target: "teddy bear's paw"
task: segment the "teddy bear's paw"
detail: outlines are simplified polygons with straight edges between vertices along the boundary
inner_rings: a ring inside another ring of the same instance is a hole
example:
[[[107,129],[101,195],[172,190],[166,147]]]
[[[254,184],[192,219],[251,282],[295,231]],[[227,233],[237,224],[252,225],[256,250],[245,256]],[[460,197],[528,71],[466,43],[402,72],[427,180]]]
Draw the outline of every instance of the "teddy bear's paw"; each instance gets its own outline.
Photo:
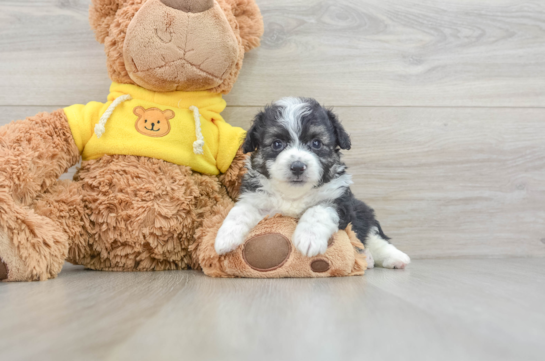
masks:
[[[246,241],[242,253],[244,261],[253,269],[260,272],[267,272],[279,269],[285,265],[291,255],[293,247],[289,239],[281,234],[274,233],[256,236],[251,238]],[[303,274],[310,272],[310,274],[327,272],[331,267],[330,261],[325,257],[306,257],[299,254],[296,263],[300,263],[297,268],[303,268]],[[333,237],[326,244],[326,248],[332,245]]]
[[[27,265],[23,261],[18,254],[16,248],[10,240],[7,234],[0,230],[0,281],[27,281],[31,280],[31,275]]]
[[[251,231],[245,239],[243,244],[232,252],[204,265],[203,269],[206,274],[215,277],[275,278],[296,277],[332,277],[356,275],[362,275],[365,270],[365,256],[359,242],[349,226],[346,231],[339,231],[328,239],[320,239],[324,244],[317,247],[319,254],[315,256],[309,257],[299,251],[295,241],[298,225],[297,220],[289,217],[275,216],[262,221]],[[215,250],[206,248],[216,255]],[[314,241],[315,237],[305,239]],[[308,228],[299,228],[302,232]],[[298,238],[300,243],[302,238]]]
[[[3,261],[2,254],[0,254],[0,281],[6,280],[8,279],[8,275],[9,273],[7,264]],[[1,229],[0,231],[0,249],[3,253],[8,252],[7,248],[9,239],[8,238],[7,234],[5,234]],[[4,258],[6,256],[4,253]]]
[[[3,231],[0,225],[0,264],[0,280],[11,282],[44,281],[51,278],[55,278],[61,270],[68,251],[68,237],[63,233],[58,231],[58,226],[49,219],[30,211],[26,214],[25,223],[19,225],[24,232],[19,232],[18,243],[17,247],[8,233]],[[22,225],[27,226],[26,230]]]

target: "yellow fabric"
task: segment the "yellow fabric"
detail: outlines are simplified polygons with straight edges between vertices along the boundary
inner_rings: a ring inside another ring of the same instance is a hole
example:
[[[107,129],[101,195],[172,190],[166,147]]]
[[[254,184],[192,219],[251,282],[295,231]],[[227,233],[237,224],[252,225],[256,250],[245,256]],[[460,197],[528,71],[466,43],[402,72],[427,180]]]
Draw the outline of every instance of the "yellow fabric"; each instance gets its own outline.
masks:
[[[243,129],[229,125],[219,114],[225,109],[226,104],[221,95],[204,91],[198,92],[172,92],[162,93],[149,91],[134,85],[112,83],[107,103],[92,102],[85,105],[74,105],[64,109],[76,144],[85,161],[99,158],[106,154],[117,154],[143,156],[160,159],[180,165],[188,166],[201,173],[216,175],[228,169],[244,139],[245,133]],[[160,137],[153,137],[140,133],[136,128],[138,116],[133,113],[138,106],[146,109],[157,108],[162,111],[171,110],[176,116],[169,120],[171,129],[167,135]],[[93,130],[101,117],[115,99],[129,93],[133,98],[118,105],[105,125],[105,133],[98,139]],[[196,155],[193,150],[193,143],[196,138],[194,113],[188,109],[192,106],[197,106],[201,115],[201,126],[205,144],[203,148],[204,154]]]

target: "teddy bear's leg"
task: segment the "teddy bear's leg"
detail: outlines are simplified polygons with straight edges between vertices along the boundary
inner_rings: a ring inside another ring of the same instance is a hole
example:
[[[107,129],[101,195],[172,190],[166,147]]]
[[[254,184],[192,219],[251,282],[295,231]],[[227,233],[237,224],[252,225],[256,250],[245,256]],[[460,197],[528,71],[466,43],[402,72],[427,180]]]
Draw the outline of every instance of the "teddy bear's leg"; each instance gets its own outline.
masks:
[[[57,181],[58,177],[79,160],[79,153],[74,141],[64,112],[60,110],[50,114],[42,113],[24,120],[12,123],[0,128],[0,260],[2,264],[0,274],[9,281],[20,281],[43,280],[55,277],[60,271],[68,250],[68,238],[53,220],[35,212],[32,207],[38,197]]]
[[[18,239],[18,247],[12,242],[8,242],[7,234],[0,232],[0,250],[9,267],[5,264],[0,264],[0,279],[5,279],[9,277],[9,281],[41,280],[56,277],[60,271],[66,259],[79,259],[88,255],[89,251],[87,233],[84,226],[84,211],[82,199],[81,183],[66,180],[59,181],[47,189],[45,193],[38,195],[36,202],[32,204],[25,217],[35,223],[32,227],[33,231],[42,230],[33,235],[26,234],[23,228],[23,238]],[[21,256],[21,249],[26,247],[30,244],[34,248],[38,246],[38,261],[35,262]],[[25,239],[30,241],[25,244]]]
[[[7,223],[7,232],[0,229],[0,261],[5,272],[0,271],[1,280],[14,281],[29,281],[46,280],[50,278],[55,278],[62,268],[68,251],[68,238],[52,220],[37,214],[31,209],[12,209],[8,210],[12,213]]]
[[[78,264],[84,259],[89,258],[91,250],[89,244],[89,220],[85,212],[83,198],[82,183],[77,181],[62,180],[58,182],[50,187],[45,193],[39,196],[33,207],[36,213],[48,218],[56,224],[57,228],[67,236],[68,254],[63,260]]]

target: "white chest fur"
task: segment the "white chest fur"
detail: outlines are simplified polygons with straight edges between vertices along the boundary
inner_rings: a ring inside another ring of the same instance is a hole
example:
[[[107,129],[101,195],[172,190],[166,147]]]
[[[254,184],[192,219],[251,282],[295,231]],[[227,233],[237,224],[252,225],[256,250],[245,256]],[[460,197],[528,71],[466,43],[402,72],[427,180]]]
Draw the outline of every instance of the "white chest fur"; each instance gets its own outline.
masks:
[[[241,195],[241,200],[250,203],[259,210],[263,217],[278,214],[298,218],[308,209],[316,205],[321,204],[333,203],[335,199],[339,198],[352,183],[350,175],[346,174],[319,187],[314,188],[310,186],[294,186],[287,184],[274,184],[269,180],[263,180],[261,189],[254,193],[249,193]]]
[[[271,216],[276,214],[280,214],[291,217],[299,218],[303,214],[305,210],[315,205],[315,203],[312,197],[305,196],[297,199],[286,199],[278,194],[275,194],[268,197],[268,202],[267,206],[263,210],[263,212]]]

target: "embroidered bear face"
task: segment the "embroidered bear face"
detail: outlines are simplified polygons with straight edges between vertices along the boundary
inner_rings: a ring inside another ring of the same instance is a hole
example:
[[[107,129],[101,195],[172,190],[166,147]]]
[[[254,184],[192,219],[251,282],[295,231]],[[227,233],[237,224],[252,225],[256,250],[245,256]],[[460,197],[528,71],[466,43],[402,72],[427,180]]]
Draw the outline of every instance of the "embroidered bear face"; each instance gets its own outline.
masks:
[[[138,116],[138,118],[135,124],[136,130],[141,134],[152,137],[164,137],[170,132],[171,126],[169,121],[175,117],[175,113],[171,110],[168,109],[164,111],[157,108],[152,108],[146,109],[140,106],[139,106],[134,109],[134,114]]]

